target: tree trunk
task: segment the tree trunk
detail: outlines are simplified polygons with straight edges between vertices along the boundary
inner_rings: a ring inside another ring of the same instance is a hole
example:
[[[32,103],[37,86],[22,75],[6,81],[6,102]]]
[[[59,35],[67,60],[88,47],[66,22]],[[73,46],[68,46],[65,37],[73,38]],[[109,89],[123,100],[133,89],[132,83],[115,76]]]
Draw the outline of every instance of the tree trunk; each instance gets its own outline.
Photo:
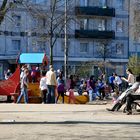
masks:
[[[6,8],[8,1],[9,0],[3,0],[2,4],[0,8],[0,24],[1,24],[5,16],[7,8],[6,10]]]
[[[53,46],[51,44],[50,51],[50,65],[53,65]]]
[[[53,44],[52,46],[53,37],[51,33],[50,42],[50,65],[53,65]]]

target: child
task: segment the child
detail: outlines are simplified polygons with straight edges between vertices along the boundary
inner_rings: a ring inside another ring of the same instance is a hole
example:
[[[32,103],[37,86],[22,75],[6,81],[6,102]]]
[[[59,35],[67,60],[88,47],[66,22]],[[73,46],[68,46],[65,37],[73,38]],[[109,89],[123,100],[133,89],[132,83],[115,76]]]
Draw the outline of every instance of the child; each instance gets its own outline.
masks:
[[[42,76],[40,80],[40,86],[39,87],[41,91],[42,95],[42,103],[46,103],[46,95],[47,97],[46,93],[47,95],[47,90],[46,77],[46,72],[44,71],[42,71]]]

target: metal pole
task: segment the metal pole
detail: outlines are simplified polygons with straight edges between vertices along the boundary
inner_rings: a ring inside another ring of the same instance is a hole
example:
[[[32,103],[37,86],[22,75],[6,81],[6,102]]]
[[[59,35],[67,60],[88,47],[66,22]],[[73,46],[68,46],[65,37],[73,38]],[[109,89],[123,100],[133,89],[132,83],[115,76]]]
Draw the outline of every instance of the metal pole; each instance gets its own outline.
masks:
[[[64,70],[65,76],[65,80],[67,80],[67,78],[68,72],[67,74],[68,70],[67,72],[68,60],[68,52],[67,39],[67,0],[65,0],[65,38],[64,42],[65,40],[64,53]]]

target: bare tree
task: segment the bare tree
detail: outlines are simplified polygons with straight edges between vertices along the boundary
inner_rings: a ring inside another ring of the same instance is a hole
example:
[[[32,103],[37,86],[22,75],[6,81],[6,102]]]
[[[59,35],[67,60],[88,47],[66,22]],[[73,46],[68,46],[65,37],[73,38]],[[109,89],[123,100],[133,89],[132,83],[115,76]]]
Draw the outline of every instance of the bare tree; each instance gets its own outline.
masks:
[[[4,0],[1,2],[0,9],[0,24],[1,24],[7,12],[12,8],[18,3],[21,3],[23,1],[21,0],[10,0],[12,1],[8,0]]]
[[[140,39],[140,1],[138,0],[130,0],[130,10],[129,8],[130,12],[130,16],[131,22],[130,20],[131,24],[130,23],[131,36],[133,37],[134,41],[139,41]]]
[[[140,57],[133,55],[135,56],[132,56],[129,58],[128,67],[134,71],[132,72],[136,75],[139,75],[140,73]]]
[[[41,32],[40,37],[41,37],[45,40],[47,40],[49,41],[50,55],[50,64],[53,64],[53,49],[58,38],[64,38],[65,16],[65,10],[64,8],[65,4],[63,0],[52,0],[50,6],[49,4],[45,5],[47,7],[43,9],[43,6],[36,5],[32,3],[24,3],[24,5],[27,9],[29,11],[30,15],[38,19],[39,20],[44,22],[47,26],[37,27],[36,31],[39,32]],[[71,3],[73,0],[69,0],[68,7],[73,7],[72,6]],[[66,13],[68,13],[67,18],[67,24],[70,19],[69,12]],[[67,8],[69,9],[71,8]]]
[[[102,66],[103,64],[103,70],[102,70],[104,74],[106,71],[106,59],[110,57],[111,55],[111,50],[108,44],[108,42],[102,42],[99,46],[99,47],[97,51],[98,56],[102,58],[103,59],[102,63],[103,61]]]
[[[95,78],[97,78],[101,75],[100,74],[104,72],[103,69],[104,71],[104,62],[99,60],[93,60],[95,61],[90,61],[80,62],[79,65],[78,64],[76,70],[74,74],[79,75],[79,77],[86,78],[93,74],[94,74]],[[115,70],[115,66],[113,65],[109,62],[107,62],[106,65],[107,68],[112,68],[110,69],[114,68]],[[72,70],[71,71],[72,73]]]
[[[130,37],[132,40],[134,44],[135,42],[135,54],[129,58],[128,65],[129,68],[132,69],[133,69],[133,73],[136,75],[138,75],[140,70],[139,63],[140,59],[137,53],[137,44],[136,46],[137,42],[139,45],[140,39],[140,1],[138,0],[130,0],[130,10],[129,8],[130,12]]]

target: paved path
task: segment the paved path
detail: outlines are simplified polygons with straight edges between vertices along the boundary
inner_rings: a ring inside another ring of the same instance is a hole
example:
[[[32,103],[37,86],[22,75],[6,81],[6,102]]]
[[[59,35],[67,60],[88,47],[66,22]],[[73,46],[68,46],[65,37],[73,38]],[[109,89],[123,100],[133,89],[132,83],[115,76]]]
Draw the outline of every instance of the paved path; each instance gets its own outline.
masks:
[[[122,139],[125,140],[130,140],[134,139],[136,140],[140,139],[140,113],[136,113],[135,115],[124,115],[121,111],[117,112],[107,112],[105,107],[111,107],[111,104],[101,105],[84,105],[62,104],[50,104],[52,105],[44,104],[5,104],[1,103],[0,106],[0,139],[19,140],[21,139],[24,140],[79,140],[83,139],[84,140],[92,140],[96,139],[109,140],[107,139],[114,140]]]

